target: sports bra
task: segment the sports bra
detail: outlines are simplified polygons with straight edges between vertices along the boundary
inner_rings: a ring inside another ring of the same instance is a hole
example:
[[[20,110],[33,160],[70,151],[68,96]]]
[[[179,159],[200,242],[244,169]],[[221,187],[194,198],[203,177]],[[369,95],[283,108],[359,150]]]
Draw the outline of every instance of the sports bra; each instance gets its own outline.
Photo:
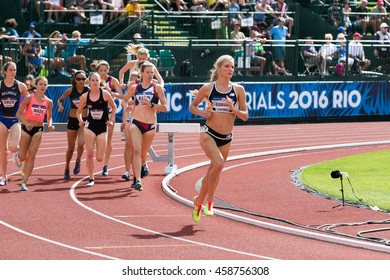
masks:
[[[214,82],[209,94],[208,99],[208,100],[213,111],[213,112],[230,113],[232,112],[229,108],[226,101],[226,96],[227,96],[232,100],[233,104],[233,106],[236,106],[238,99],[237,94],[234,87],[233,84],[228,92],[219,92],[216,87],[216,83]]]

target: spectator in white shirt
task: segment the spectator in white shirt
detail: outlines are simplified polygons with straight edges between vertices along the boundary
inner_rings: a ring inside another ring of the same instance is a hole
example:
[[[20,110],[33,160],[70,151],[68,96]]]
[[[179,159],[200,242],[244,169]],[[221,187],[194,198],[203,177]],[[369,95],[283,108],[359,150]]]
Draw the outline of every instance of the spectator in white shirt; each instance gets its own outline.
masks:
[[[357,32],[353,34],[353,39],[354,40],[349,43],[348,52],[349,56],[353,58],[355,61],[354,65],[357,67],[357,70],[360,74],[362,70],[365,70],[370,66],[371,62],[370,60],[366,59],[363,46],[361,42],[360,41],[363,36],[359,33]]]

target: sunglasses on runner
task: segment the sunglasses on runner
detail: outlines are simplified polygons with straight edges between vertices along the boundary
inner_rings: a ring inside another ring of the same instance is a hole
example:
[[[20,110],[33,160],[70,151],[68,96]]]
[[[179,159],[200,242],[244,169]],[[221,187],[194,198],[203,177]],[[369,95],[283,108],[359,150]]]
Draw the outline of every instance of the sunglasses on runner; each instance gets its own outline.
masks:
[[[81,81],[81,80],[85,81],[87,79],[85,77],[81,78],[77,77],[79,78],[76,78],[77,81]]]

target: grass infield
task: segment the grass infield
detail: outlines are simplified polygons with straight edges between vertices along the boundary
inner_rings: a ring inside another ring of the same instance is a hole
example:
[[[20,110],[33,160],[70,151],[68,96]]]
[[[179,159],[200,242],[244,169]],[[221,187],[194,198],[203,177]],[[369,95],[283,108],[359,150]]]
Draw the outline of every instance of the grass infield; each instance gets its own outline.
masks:
[[[343,176],[343,180],[345,203],[350,202],[362,204],[357,198],[362,199],[363,203],[368,206],[377,206],[383,211],[390,212],[390,150],[378,151],[340,158],[335,160],[323,162],[304,168],[300,176],[301,182],[311,189],[325,195],[340,199],[342,198],[340,179],[335,179],[330,176],[331,172],[335,170],[348,173],[349,183],[347,178]]]

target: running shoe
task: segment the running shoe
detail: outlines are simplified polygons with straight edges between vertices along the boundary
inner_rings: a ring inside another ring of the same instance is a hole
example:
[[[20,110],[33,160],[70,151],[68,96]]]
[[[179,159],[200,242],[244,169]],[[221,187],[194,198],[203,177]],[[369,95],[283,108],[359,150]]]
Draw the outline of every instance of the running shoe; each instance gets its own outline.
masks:
[[[76,175],[80,173],[80,161],[78,161],[76,160],[75,166],[73,172],[74,175]]]
[[[20,154],[19,152],[15,152],[14,154],[13,152],[13,160],[15,165],[19,168],[22,166],[22,162],[20,160]]]
[[[213,201],[209,200],[206,203],[204,210],[204,214],[208,216],[213,216]]]
[[[26,183],[22,183],[21,186],[21,191],[28,191],[28,188],[26,187]]]
[[[104,176],[108,176],[108,166],[104,165],[106,166],[103,166],[102,175]]]
[[[139,191],[142,191],[143,190],[142,185],[140,180],[138,180],[134,182],[131,186],[131,188],[133,188]]]
[[[88,183],[85,185],[88,187],[93,187],[95,183],[96,182],[92,179],[90,179]]]
[[[122,174],[122,178],[127,181],[130,181],[130,173],[128,172],[126,172]]]
[[[0,186],[5,186],[6,184],[7,186],[8,180],[4,178],[1,178],[0,181]]]
[[[197,204],[197,200],[198,196],[194,196],[196,197],[193,197],[194,207],[194,209],[192,213],[192,217],[194,222],[199,222],[201,217],[201,212],[202,206],[201,204]]]
[[[65,169],[64,175],[64,179],[66,180],[70,180],[71,179],[69,171],[69,169]]]
[[[141,178],[143,178],[147,176],[148,176],[149,172],[148,166],[146,163],[143,167],[142,165],[141,172]]]
[[[126,140],[124,132],[123,134],[122,132],[121,141],[125,141]]]

